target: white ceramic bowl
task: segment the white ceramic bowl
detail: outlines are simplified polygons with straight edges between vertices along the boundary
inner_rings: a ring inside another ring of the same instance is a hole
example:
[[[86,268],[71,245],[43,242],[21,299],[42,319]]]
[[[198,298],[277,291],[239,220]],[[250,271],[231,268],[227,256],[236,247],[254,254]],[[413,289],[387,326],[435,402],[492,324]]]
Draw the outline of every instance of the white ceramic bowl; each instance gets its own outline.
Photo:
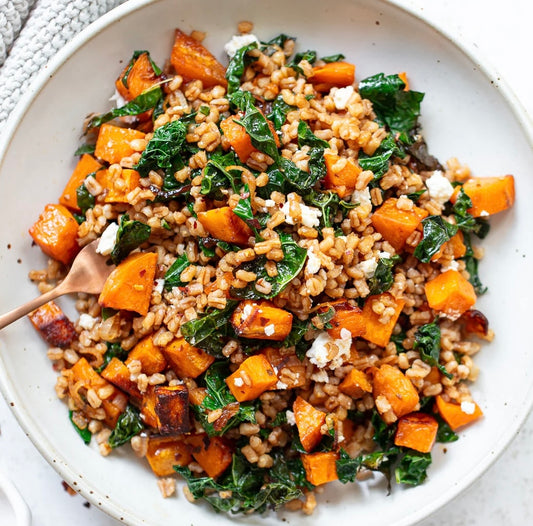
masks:
[[[266,0],[259,2],[228,0],[221,4],[205,0],[162,0],[154,2],[132,1],[103,17],[65,47],[38,78],[12,116],[0,147],[0,312],[32,298],[37,292],[26,276],[30,269],[44,266],[45,259],[26,233],[46,203],[56,201],[76,161],[72,154],[80,143],[82,119],[90,112],[108,109],[114,80],[134,49],[149,49],[160,64],[168,57],[174,28],[207,30],[206,46],[223,60],[222,45],[231,37],[239,20],[253,20],[256,34],[266,40],[282,32],[297,36],[300,50],[317,48],[323,56],[342,51],[356,66],[359,79],[375,73],[407,71],[414,89],[425,92],[422,122],[431,151],[442,160],[455,156],[471,166],[475,175],[515,174],[518,193],[515,208],[492,219],[492,231],[485,244],[487,256],[480,266],[482,278],[490,287],[477,306],[487,315],[497,336],[475,359],[482,371],[472,393],[485,412],[485,419],[461,432],[459,442],[434,447],[434,460],[426,484],[406,491],[396,487],[388,497],[383,487],[332,484],[319,499],[320,504],[312,520],[298,514],[285,515],[291,525],[318,523],[333,519],[340,526],[359,522],[368,525],[411,525],[449,501],[480,475],[506,446],[525,417],[533,401],[530,305],[532,275],[528,267],[532,246],[533,207],[527,202],[533,193],[531,132],[521,110],[504,88],[478,63],[427,23],[389,3],[375,0],[300,1]],[[188,504],[182,496],[162,500],[149,467],[122,449],[105,459],[81,441],[68,421],[66,406],[54,396],[55,375],[45,354],[46,347],[25,319],[0,332],[0,383],[5,397],[19,421],[41,453],[73,488],[112,516],[131,525],[228,525],[235,521],[250,524],[279,524],[280,516],[233,518],[214,514],[206,506]]]

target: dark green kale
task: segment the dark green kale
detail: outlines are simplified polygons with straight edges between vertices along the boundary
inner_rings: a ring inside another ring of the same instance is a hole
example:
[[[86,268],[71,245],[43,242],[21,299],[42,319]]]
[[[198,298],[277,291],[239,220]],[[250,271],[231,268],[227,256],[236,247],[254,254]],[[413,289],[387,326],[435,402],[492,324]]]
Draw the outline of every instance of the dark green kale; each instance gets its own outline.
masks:
[[[287,114],[291,111],[298,109],[294,106],[288,105],[284,100],[282,96],[280,94],[273,100],[271,112],[266,116],[274,125],[275,129],[279,131],[286,120]]]
[[[92,434],[87,427],[82,429],[74,422],[73,417],[73,412],[71,409],[69,412],[69,418],[74,428],[87,446],[90,442],[92,437]]]
[[[78,148],[74,153],[75,156],[80,156],[84,154],[94,154],[95,148],[95,144],[85,144],[78,147]]]
[[[329,56],[321,57],[321,60],[326,63],[329,63],[341,61],[345,59],[344,55],[340,53],[336,54],[330,55]]]
[[[422,453],[414,451],[409,451],[401,458],[395,470],[395,478],[397,483],[413,486],[417,486],[424,482],[427,477],[427,470],[432,461],[430,453]]]
[[[226,78],[228,82],[227,93],[230,95],[239,89],[241,83],[241,79],[247,66],[257,59],[257,57],[253,57],[248,54],[248,52],[258,47],[257,42],[253,42],[240,48],[231,59],[226,70]]]
[[[472,206],[472,202],[469,196],[464,191],[462,187],[453,206],[453,211],[457,226],[464,232],[472,232],[482,239],[487,235],[490,229],[490,226],[488,222],[482,218],[474,218],[468,211]]]
[[[439,362],[441,347],[441,331],[439,325],[437,324],[438,318],[437,318],[431,323],[420,326],[415,334],[415,340],[413,345],[413,349],[419,352],[421,360],[429,365],[438,367],[442,374],[443,374],[448,378],[453,378],[453,375],[448,372]]]
[[[357,203],[351,203],[340,199],[337,193],[329,191],[325,192],[319,192],[312,189],[302,195],[304,202],[308,205],[319,208],[321,212],[320,221],[321,228],[328,228],[333,226],[333,223],[338,211],[341,210],[344,218],[347,212],[357,206]],[[342,230],[339,235],[343,235]]]
[[[260,222],[254,216],[251,204],[251,198],[249,188],[247,184],[245,184],[241,192],[241,197],[233,210],[233,213],[243,220],[253,230],[256,235],[258,235],[258,231],[261,227]]]
[[[169,268],[165,274],[164,279],[165,279],[164,288],[167,290],[171,290],[172,288],[186,285],[186,283],[181,281],[180,277],[182,272],[191,264],[189,261],[186,253],[184,253],[177,258]]]
[[[390,257],[381,257],[378,262],[373,276],[368,280],[370,290],[369,295],[373,295],[380,294],[389,290],[394,282],[393,268],[397,263],[401,261],[401,257],[397,255]]]
[[[151,227],[148,225],[136,220],[130,220],[128,214],[124,214],[121,218],[116,237],[115,245],[110,256],[112,261],[116,265],[126,258],[129,254],[129,253],[137,248],[149,239],[151,231]]]
[[[295,347],[295,352],[298,358],[302,361],[305,357],[306,352],[312,345],[312,340],[308,341],[304,339],[305,335],[309,329],[309,321],[304,321],[294,317],[291,331],[284,341],[282,343],[282,347],[286,348]]]
[[[484,294],[488,290],[486,286],[483,285],[479,276],[478,266],[479,260],[474,257],[474,253],[471,242],[471,238],[469,233],[465,232],[464,235],[464,242],[467,248],[465,255],[462,259],[465,263],[465,267],[469,274],[469,281],[473,286],[475,291],[478,296]]]
[[[392,135],[389,134],[381,143],[377,150],[371,157],[363,153],[359,154],[358,163],[363,170],[371,170],[374,174],[374,181],[377,181],[389,170],[391,157],[405,158],[405,155],[401,149],[399,149]]]
[[[124,350],[118,342],[106,342],[107,349],[103,356],[103,362],[101,366],[97,369],[96,369],[99,374],[108,364],[115,357],[123,361],[128,357],[129,351]]]
[[[214,309],[196,318],[185,323],[181,327],[181,331],[182,335],[188,343],[205,351],[217,357],[222,358],[222,350],[229,338],[235,336],[232,326],[229,320],[238,302],[229,300],[225,308],[220,310]]]
[[[423,230],[423,238],[417,246],[414,252],[414,256],[422,262],[429,263],[431,259],[439,250],[443,244],[451,239],[456,234],[458,230],[457,226],[448,222],[441,216],[429,216],[422,220]]]
[[[115,427],[110,436],[108,442],[111,448],[115,448],[120,446],[129,441],[134,436],[140,433],[145,427],[140,415],[140,411],[129,403],[124,412],[120,416]]]
[[[87,188],[83,182],[77,189],[76,192],[77,200],[77,204],[81,211],[81,215],[85,216],[86,211],[93,208],[95,204],[95,196],[92,195]]]
[[[300,149],[304,146],[308,146],[310,149],[308,153],[309,154],[308,167],[309,175],[315,182],[326,176],[326,168],[324,158],[324,149],[329,147],[329,143],[315,136],[305,121],[300,121],[298,125],[298,146]]]
[[[227,169],[232,166],[236,166],[240,165],[233,151],[224,154],[216,152],[212,154],[203,172],[203,176],[201,188],[201,194],[217,200],[222,200],[225,196],[224,191],[231,187],[235,193],[238,193],[238,189],[241,182],[241,171]]]
[[[271,56],[275,52],[279,50],[283,50],[286,42],[289,40],[296,40],[295,37],[289,36],[283,33],[279,35],[266,42],[261,42],[261,51],[269,56]]]
[[[295,54],[293,60],[287,63],[286,66],[292,69],[299,74],[304,74],[303,69],[298,65],[302,60],[306,60],[312,65],[317,61],[317,55],[316,51],[310,50],[309,50]]]

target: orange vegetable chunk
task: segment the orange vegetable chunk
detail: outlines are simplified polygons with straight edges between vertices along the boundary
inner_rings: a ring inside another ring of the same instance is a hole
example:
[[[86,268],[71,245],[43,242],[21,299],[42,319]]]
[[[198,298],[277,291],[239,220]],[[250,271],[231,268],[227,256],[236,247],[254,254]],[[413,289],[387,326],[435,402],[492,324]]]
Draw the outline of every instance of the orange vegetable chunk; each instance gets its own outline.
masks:
[[[187,466],[192,460],[191,447],[184,438],[154,437],[149,437],[148,442],[146,457],[155,475],[161,477],[171,476],[176,473],[173,466]]]
[[[77,336],[77,333],[73,324],[63,312],[58,305],[52,301],[43,305],[37,309],[31,312],[28,316],[32,324],[46,342],[51,346],[63,348],[68,347]]]
[[[133,360],[137,360],[141,362],[141,369],[143,373],[149,376],[164,371],[167,365],[166,359],[158,346],[156,346],[153,342],[152,336],[147,336],[138,342],[135,346],[129,353],[128,357],[125,362],[126,365],[130,364]]]
[[[77,164],[72,174],[59,199],[59,204],[65,206],[74,211],[80,211],[77,202],[77,190],[83,183],[87,176],[100,170],[102,166],[95,158],[88,154],[83,154]]]
[[[341,61],[324,64],[326,65],[314,67],[312,73],[307,80],[315,85],[315,90],[323,92],[329,91],[332,87],[345,87],[353,84],[355,79],[355,65],[342,61]]]
[[[387,241],[394,247],[397,252],[401,251],[410,235],[417,229],[423,219],[428,215],[427,211],[416,206],[409,210],[402,210],[397,207],[398,198],[389,198],[371,215],[371,220],[374,227],[383,237]]]
[[[225,380],[230,390],[237,401],[242,402],[256,399],[264,392],[275,386],[278,380],[275,372],[265,356],[261,354],[251,356],[243,361],[237,370]]]
[[[102,170],[96,174],[96,179],[106,190],[104,198],[104,203],[128,203],[127,195],[136,188],[140,187],[140,175],[136,170],[123,168],[119,177],[114,178],[109,170]]]
[[[122,309],[136,312],[144,316],[148,313],[153,286],[157,261],[157,254],[152,252],[143,253],[139,252],[130,255],[116,267],[107,279],[98,300],[101,306],[118,310]]]
[[[404,91],[409,91],[410,87],[408,78],[406,72],[401,72],[397,74],[404,83],[405,84]]]
[[[38,219],[28,231],[35,242],[45,254],[67,265],[74,259],[80,248],[78,244],[78,224],[72,214],[65,206],[58,204],[47,204]]]
[[[294,352],[290,352],[284,348],[267,347],[261,351],[273,368],[278,378],[278,380],[286,385],[286,389],[301,387],[306,384],[306,368],[305,364],[301,362]]]
[[[228,141],[229,144],[233,149],[239,158],[241,162],[245,163],[252,152],[256,151],[256,149],[252,144],[250,136],[242,125],[236,122],[240,117],[233,115],[224,120],[220,123],[220,127]]]
[[[128,128],[123,128],[106,123],[100,127],[95,149],[95,156],[111,164],[118,163],[125,157],[129,157],[137,151],[131,147],[131,141],[144,138],[145,134],[140,131]]]
[[[165,386],[159,385],[154,388],[155,400],[155,413],[159,421],[158,431],[163,435],[178,435],[190,432],[189,407],[189,401],[188,390],[185,385],[179,385]]]
[[[118,92],[126,101],[130,101],[138,96],[160,81],[160,77],[155,73],[148,53],[144,52],[136,60],[135,58],[133,64],[129,63],[124,69],[114,84]],[[124,78],[127,73],[127,79]]]
[[[379,396],[384,396],[390,404],[393,412],[398,418],[415,410],[419,402],[419,396],[411,381],[396,367],[387,364],[383,364],[374,372],[373,393],[375,399]]]
[[[362,315],[366,328],[366,332],[361,336],[366,340],[381,346],[386,346],[389,341],[399,316],[405,304],[405,301],[397,299],[389,293],[382,294],[368,297],[363,308]],[[373,311],[372,306],[375,301],[384,302],[395,309],[395,313],[392,315],[387,323],[380,323],[380,315]]]
[[[176,28],[175,39],[171,54],[170,61],[176,72],[183,77],[185,81],[197,80],[201,80],[204,88],[208,88],[218,85],[226,86],[225,69],[216,59],[200,42]]]
[[[247,245],[250,237],[253,236],[253,232],[243,220],[237,216],[229,206],[225,206],[207,211],[198,213],[198,220],[207,231],[215,238],[230,243],[234,243],[240,245]]]
[[[436,398],[436,403],[439,413],[449,426],[454,431],[478,419],[483,416],[483,413],[479,406],[474,402],[468,403],[468,411],[465,412],[464,404],[459,404],[445,401],[440,394]]]
[[[233,455],[233,449],[226,439],[222,437],[209,437],[205,434],[193,435],[188,438],[188,442],[192,447],[192,454],[197,463],[202,467],[209,477],[216,478],[222,474],[232,463]]]
[[[196,378],[208,369],[215,359],[214,357],[201,349],[192,346],[183,338],[178,338],[169,343],[163,350],[163,352],[170,366],[178,376],[180,378]]]
[[[127,366],[120,360],[116,357],[113,357],[101,373],[102,377],[110,382],[133,397],[138,399],[143,398],[137,386],[137,383],[130,379],[130,372]]]
[[[293,408],[294,416],[299,435],[300,441],[305,451],[309,452],[316,447],[322,438],[321,428],[326,421],[326,413],[319,410],[298,395],[293,404]]]
[[[335,339],[340,339],[342,329],[348,330],[351,334],[353,338],[364,336],[366,332],[366,323],[362,313],[363,311],[358,307],[350,304],[349,302],[341,300],[341,301],[333,303],[328,303],[319,309],[319,312],[327,312],[331,306],[335,311],[335,315],[330,321],[331,328],[327,329],[328,334]]]
[[[246,338],[253,338],[276,341],[282,341],[290,334],[292,327],[293,315],[286,310],[276,307],[270,301],[243,300],[233,313],[230,320],[238,336]]]
[[[301,458],[306,474],[306,479],[312,484],[316,486],[339,479],[338,478],[336,467],[337,454],[332,451],[328,452],[318,452],[310,454],[301,454]]]
[[[442,256],[445,252],[449,252],[453,255],[454,259],[462,258],[466,253],[466,246],[464,243],[464,237],[462,231],[458,229],[458,231],[450,240],[445,242],[440,248],[438,252],[432,256],[431,261],[438,261]]]
[[[340,391],[354,398],[361,398],[366,393],[372,393],[372,385],[364,372],[353,368],[346,376],[339,386]]]
[[[438,423],[436,419],[430,415],[419,412],[406,414],[399,419],[394,441],[395,445],[407,447],[423,453],[430,452],[435,442],[438,429]]]
[[[474,217],[481,217],[498,213],[507,209],[513,206],[515,199],[515,194],[514,177],[510,175],[499,177],[482,177],[472,178],[466,181],[462,187],[464,191],[470,198],[472,202],[472,207],[467,211]],[[457,187],[450,200],[454,204],[460,192],[460,187]]]
[[[149,386],[147,390],[143,395],[141,403],[141,417],[145,424],[155,429],[157,429],[159,425],[159,421],[155,411],[156,399],[154,386]]]
[[[443,313],[452,318],[456,319],[475,304],[476,300],[476,295],[473,286],[456,270],[450,269],[425,283],[425,291],[429,306],[433,309]]]
[[[326,175],[324,179],[324,186],[329,189],[337,193],[342,200],[352,194],[355,190],[357,179],[362,170],[353,159],[349,158],[341,157],[335,154],[325,152],[324,157],[326,168]]]

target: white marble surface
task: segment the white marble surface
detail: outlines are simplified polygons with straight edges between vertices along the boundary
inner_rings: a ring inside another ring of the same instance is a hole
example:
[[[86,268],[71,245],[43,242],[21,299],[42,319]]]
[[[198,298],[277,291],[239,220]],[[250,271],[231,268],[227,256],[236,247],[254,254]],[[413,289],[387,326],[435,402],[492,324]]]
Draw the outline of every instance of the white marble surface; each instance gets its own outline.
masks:
[[[418,10],[439,27],[462,41],[472,43],[474,51],[488,58],[512,88],[530,115],[533,115],[533,69],[531,65],[531,53],[533,49],[533,32],[530,25],[533,20],[533,2],[529,0],[508,0],[504,2],[493,0],[396,0],[397,4],[410,6]],[[431,517],[422,522],[420,526],[485,526],[500,525],[513,526],[533,524],[533,418],[532,414],[509,447],[490,469],[466,492]],[[81,496],[70,496],[63,488],[60,477],[44,460],[18,426],[4,400],[0,398],[0,472],[8,475],[23,494],[32,511],[34,526],[65,526],[75,524],[79,526],[115,526],[119,523],[109,518],[93,506],[89,506]],[[0,526],[14,526],[5,509],[5,501],[0,497]]]

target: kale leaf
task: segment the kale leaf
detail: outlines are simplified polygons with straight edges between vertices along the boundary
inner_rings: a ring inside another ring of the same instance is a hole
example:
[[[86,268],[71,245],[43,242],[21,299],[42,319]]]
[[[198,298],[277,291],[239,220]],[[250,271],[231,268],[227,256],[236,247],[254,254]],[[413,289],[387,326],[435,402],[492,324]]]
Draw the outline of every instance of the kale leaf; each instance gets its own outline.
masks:
[[[205,351],[217,357],[223,357],[222,350],[229,337],[234,336],[234,332],[231,324],[229,320],[233,311],[239,302],[230,300],[227,303],[225,308],[220,310],[215,309],[187,322],[181,326],[181,331],[182,335],[188,343]]]
[[[463,188],[461,188],[457,197],[456,201],[453,206],[453,211],[457,226],[464,232],[472,232],[482,239],[488,234],[490,227],[489,223],[482,218],[474,218],[468,211],[472,206],[472,202],[469,196],[465,193]]]
[[[275,129],[279,131],[286,120],[287,116],[289,112],[298,109],[294,106],[288,105],[283,99],[282,95],[279,95],[273,100],[271,112],[266,116],[274,125]]]
[[[121,346],[119,342],[106,342],[107,349],[103,356],[103,362],[101,366],[97,370],[98,374],[106,367],[111,360],[115,357],[121,360],[124,360],[128,357],[129,351],[124,350]]]
[[[241,79],[247,66],[257,59],[257,57],[253,57],[248,54],[248,52],[258,47],[257,42],[253,42],[240,48],[231,59],[226,70],[226,78],[228,82],[227,94],[230,95],[239,89],[241,83]]]
[[[344,60],[345,56],[343,54],[339,53],[338,54],[328,55],[330,56],[321,57],[321,60],[326,63],[329,63],[336,62]]]
[[[115,245],[110,256],[115,266],[128,256],[130,252],[137,248],[142,244],[148,240],[151,232],[151,227],[148,225],[136,220],[130,220],[128,214],[124,214],[121,219],[117,233]]]
[[[124,106],[114,109],[104,114],[92,118],[86,127],[89,129],[100,126],[105,123],[117,117],[138,115],[156,107],[163,98],[163,93],[160,87],[157,85],[150,88],[125,104]]]
[[[309,329],[309,322],[294,317],[291,331],[284,341],[282,343],[282,347],[287,348],[294,346],[297,357],[302,361],[305,357],[306,351],[312,346],[313,340],[306,341],[304,337]]]
[[[376,151],[372,156],[368,156],[362,152],[359,156],[358,163],[363,170],[371,170],[374,174],[374,181],[378,180],[389,170],[390,164],[390,159],[394,156],[404,158],[405,154],[398,147],[393,137],[390,134],[385,137]]]
[[[210,158],[203,172],[201,190],[201,194],[217,200],[221,200],[225,197],[224,190],[231,187],[235,193],[238,193],[238,187],[241,181],[241,173],[236,170],[227,170],[232,166],[237,166],[241,163],[238,162],[234,152],[231,151],[225,154],[214,153]]]
[[[453,375],[448,372],[439,362],[441,347],[441,331],[439,325],[437,324],[438,318],[437,318],[431,323],[420,326],[415,333],[415,340],[413,344],[413,348],[415,351],[419,351],[421,360],[431,366],[435,366],[448,378],[453,378]]]
[[[180,277],[182,272],[191,264],[189,261],[186,253],[184,253],[178,257],[167,270],[164,277],[165,280],[164,287],[166,290],[170,290],[175,287],[183,286],[187,283],[181,281]]]
[[[120,416],[115,427],[110,436],[108,442],[110,447],[115,448],[125,443],[144,429],[144,424],[141,418],[139,410],[130,404],[129,403],[124,412]]]
[[[451,239],[458,232],[458,227],[448,222],[441,216],[429,216],[422,220],[423,230],[423,238],[417,246],[414,252],[414,256],[424,263],[429,263],[431,259],[439,250],[443,244]]]
[[[373,295],[380,294],[389,290],[394,282],[393,269],[396,264],[401,261],[401,257],[397,255],[390,257],[381,257],[378,262],[373,276],[369,280],[369,286],[370,290],[369,295]]]
[[[478,296],[484,294],[488,290],[486,286],[484,286],[480,279],[478,269],[478,265],[479,261],[474,256],[474,252],[472,248],[470,233],[464,232],[464,242],[467,248],[465,255],[462,259],[465,263],[465,267],[469,274],[469,281],[473,286],[475,291]]]
[[[415,486],[420,485],[427,477],[427,470],[432,461],[430,453],[421,453],[414,451],[409,451],[400,460],[395,470],[395,478],[397,483]]]
[[[84,154],[94,154],[95,148],[95,144],[84,144],[77,148],[77,149],[74,153],[75,156],[80,156]]]
[[[92,195],[87,188],[83,182],[76,190],[77,201],[77,205],[80,209],[84,216],[87,211],[95,206],[95,196]]]
[[[90,442],[92,437],[92,434],[87,427],[82,429],[74,422],[73,417],[73,411],[69,409],[69,418],[74,428],[87,446]]]
[[[393,135],[398,134],[399,140],[408,145],[412,140],[413,131],[416,127],[420,111],[420,106],[425,94],[412,90],[404,91],[405,83],[397,74],[386,76],[380,73],[360,81],[359,90],[362,98],[368,99],[372,102],[377,122],[388,127]]]

